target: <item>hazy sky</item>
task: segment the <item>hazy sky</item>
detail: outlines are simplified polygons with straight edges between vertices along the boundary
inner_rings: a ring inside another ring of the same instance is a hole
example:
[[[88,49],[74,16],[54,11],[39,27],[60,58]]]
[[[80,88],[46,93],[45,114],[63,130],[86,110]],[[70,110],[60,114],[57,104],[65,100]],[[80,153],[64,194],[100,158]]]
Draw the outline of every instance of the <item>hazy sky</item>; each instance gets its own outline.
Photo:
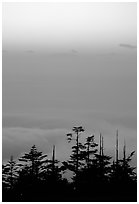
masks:
[[[2,38],[3,48],[2,66],[3,72],[3,159],[7,159],[12,154],[16,157],[29,149],[34,143],[44,152],[50,153],[52,144],[56,144],[57,156],[62,159],[68,154],[69,150],[66,138],[66,133],[71,130],[74,125],[82,125],[86,130],[86,134],[95,133],[97,142],[100,130],[104,136],[104,144],[107,150],[113,154],[112,150],[115,145],[115,139],[116,129],[119,129],[120,145],[121,150],[124,137],[127,142],[127,149],[130,150],[136,149],[136,142],[137,132],[136,128],[137,96],[137,65],[136,58],[137,52],[136,48],[137,40],[137,20],[136,3],[40,3],[3,3],[3,23],[2,27],[3,39]]]

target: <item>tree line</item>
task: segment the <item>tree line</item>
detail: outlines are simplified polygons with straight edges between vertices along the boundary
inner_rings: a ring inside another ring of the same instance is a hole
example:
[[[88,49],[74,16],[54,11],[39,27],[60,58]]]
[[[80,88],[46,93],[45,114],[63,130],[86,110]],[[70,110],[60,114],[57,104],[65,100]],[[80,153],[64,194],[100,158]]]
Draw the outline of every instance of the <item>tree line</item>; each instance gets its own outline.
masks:
[[[50,201],[80,201],[78,202],[87,201],[125,201],[123,202],[132,201],[137,201],[137,182],[135,168],[130,165],[132,158],[136,151],[134,151],[127,155],[126,150],[126,144],[124,143],[122,159],[119,159],[118,144],[118,130],[116,137],[116,157],[115,161],[111,156],[105,154],[104,149],[104,140],[102,135],[100,133],[99,144],[96,143],[94,135],[88,136],[85,142],[80,142],[80,136],[84,130],[82,126],[73,127],[72,132],[67,134],[67,138],[68,142],[75,141],[75,143],[72,147],[72,152],[69,160],[60,162],[55,157],[55,146],[53,146],[52,158],[48,159],[47,155],[38,150],[35,145],[32,146],[29,152],[20,157],[16,162],[12,155],[9,161],[2,165],[2,200],[6,202],[12,202],[19,201],[17,202]],[[69,171],[72,172],[72,181],[69,181],[67,178],[63,177],[64,173]]]

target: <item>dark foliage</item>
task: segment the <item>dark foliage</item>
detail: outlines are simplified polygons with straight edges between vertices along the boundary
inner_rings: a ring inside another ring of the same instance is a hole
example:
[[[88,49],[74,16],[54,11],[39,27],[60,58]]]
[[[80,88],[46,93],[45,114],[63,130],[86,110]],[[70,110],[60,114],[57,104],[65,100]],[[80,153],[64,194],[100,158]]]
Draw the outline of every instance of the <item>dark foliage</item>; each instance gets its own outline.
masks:
[[[87,137],[84,144],[79,141],[81,133],[85,131],[81,126],[72,128],[73,133],[68,133],[68,142],[73,140],[76,142],[72,147],[72,153],[69,160],[61,162],[55,159],[55,146],[53,146],[52,159],[48,159],[46,155],[38,151],[34,144],[28,154],[26,153],[16,162],[11,155],[11,158],[7,163],[2,165],[2,189],[3,201],[10,202],[25,202],[44,201],[42,202],[51,201],[55,202],[58,201],[97,201],[101,202],[102,201],[108,202],[109,201],[137,201],[137,186],[135,168],[130,166],[130,162],[135,152],[134,151],[128,156],[126,156],[126,149],[125,144],[123,150],[123,158],[115,161],[111,162],[111,157],[105,154],[104,149],[103,138],[100,134],[100,144],[98,145],[95,141],[94,135]],[[65,178],[63,176],[65,171],[72,171],[73,175],[72,182],[70,182]]]

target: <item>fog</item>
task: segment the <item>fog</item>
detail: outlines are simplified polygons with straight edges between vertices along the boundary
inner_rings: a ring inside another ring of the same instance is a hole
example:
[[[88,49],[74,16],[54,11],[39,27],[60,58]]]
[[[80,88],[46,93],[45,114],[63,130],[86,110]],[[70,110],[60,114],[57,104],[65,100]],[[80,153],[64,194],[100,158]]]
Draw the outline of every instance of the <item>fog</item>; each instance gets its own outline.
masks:
[[[100,131],[104,136],[104,143],[109,152],[115,147],[115,139],[116,129],[119,129],[120,147],[122,149],[124,137],[127,142],[128,151],[136,149],[136,141],[137,83],[136,16],[136,4],[132,3],[119,3],[91,4],[44,4],[31,4],[3,3],[3,45],[2,68],[2,87],[3,91],[2,95],[3,105],[2,109],[3,115],[3,159],[7,159],[12,154],[16,157],[26,150],[35,143],[39,148],[45,152],[51,152],[51,147],[54,143],[57,144],[57,156],[63,159],[65,155],[65,151],[69,152],[66,137],[66,133],[71,130],[74,125],[83,125],[86,130],[86,135],[94,133],[97,141]]]

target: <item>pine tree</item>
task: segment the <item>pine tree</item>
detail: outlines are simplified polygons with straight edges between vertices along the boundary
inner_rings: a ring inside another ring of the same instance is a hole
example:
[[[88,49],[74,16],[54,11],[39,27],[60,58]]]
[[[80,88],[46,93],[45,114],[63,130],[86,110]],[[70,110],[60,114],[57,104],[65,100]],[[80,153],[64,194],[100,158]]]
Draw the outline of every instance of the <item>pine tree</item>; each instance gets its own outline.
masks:
[[[117,136],[116,143],[116,161],[111,165],[111,169],[110,182],[111,189],[114,189],[114,191],[110,193],[113,195],[113,198],[116,194],[117,198],[117,201],[123,201],[121,200],[128,201],[135,199],[136,201],[136,184],[136,173],[134,172],[135,168],[130,166],[130,163],[135,152],[136,151],[132,151],[127,157],[126,152],[126,145],[124,140],[123,154],[123,158],[121,159],[118,158],[118,138]]]
[[[129,182],[136,181],[136,173],[134,172],[135,168],[136,167],[132,167],[131,168],[130,163],[131,162],[133,155],[134,157],[135,151],[132,151],[127,157],[126,154],[126,145],[124,140],[123,155],[123,159],[120,161],[121,163],[123,174],[123,180],[125,183]]]
[[[61,201],[63,196],[64,195],[60,193],[63,192],[66,197],[68,188],[67,190],[68,185],[67,180],[63,179],[62,176],[62,170],[59,163],[60,163],[56,158],[56,150],[55,145],[53,145],[52,152],[52,159],[48,159],[46,163],[45,162],[42,168],[43,170],[42,178],[43,180],[42,185],[43,187],[42,192],[44,188],[45,190],[45,191],[41,197],[41,200],[44,195],[46,196],[46,191],[47,193],[47,200],[50,201]],[[46,197],[44,197],[44,201],[46,201]],[[53,194],[54,196],[51,195]]]
[[[83,165],[79,175],[79,185],[80,193],[86,193],[87,197],[88,196],[90,195],[90,191],[91,189],[91,192],[95,185],[96,174],[95,155],[97,152],[98,151],[96,147],[99,145],[95,142],[94,135],[93,135],[86,137],[86,142],[82,145],[83,147],[81,151],[81,159],[82,159],[84,163],[84,167]]]
[[[107,155],[104,154],[104,142],[103,135],[102,137],[100,133],[100,150],[99,154],[95,154],[96,160],[95,159],[98,171],[98,176],[100,181],[103,182],[108,179],[109,173],[110,167],[109,169],[110,161],[111,157]]]
[[[82,126],[75,126],[77,127],[73,127],[72,132],[73,130],[73,133],[69,133],[67,134],[68,140],[70,143],[73,140],[77,141],[76,142],[74,146],[72,146],[72,153],[70,157],[70,160],[66,161],[68,162],[63,162],[63,169],[68,169],[73,172],[73,180],[75,185],[75,189],[77,190],[79,173],[83,165],[84,165],[82,161],[83,160],[82,155],[82,149],[86,148],[81,144],[83,143],[79,142],[79,137],[84,130]],[[73,137],[74,135],[75,137],[75,138]]]
[[[47,164],[46,162],[45,165],[43,167],[45,174],[46,181],[48,182],[48,179],[51,183],[55,182],[54,183],[58,182],[61,178],[61,170],[58,164],[59,164],[59,162],[55,157],[56,152],[55,151],[55,145],[53,146],[52,155],[52,159],[47,160]]]
[[[85,159],[86,165],[88,169],[90,168],[93,163],[94,157],[98,150],[95,148],[99,145],[96,143],[95,143],[94,139],[94,135],[90,136],[89,135],[86,139],[86,141],[84,145],[85,148],[86,149],[82,151],[83,156]]]
[[[102,135],[100,133],[100,145],[99,149],[100,149],[99,153],[95,154],[95,165],[94,163],[96,170],[96,175],[95,173],[96,181],[95,179],[96,183],[96,189],[95,189],[97,197],[101,192],[101,198],[104,199],[104,198],[108,193],[109,190],[108,189],[110,174],[110,164],[111,156],[105,154],[104,151],[104,140]]]
[[[18,190],[20,195],[22,195],[21,198],[22,201],[34,201],[40,197],[39,195],[40,195],[42,189],[41,186],[41,181],[42,173],[43,169],[42,168],[44,163],[47,162],[47,155],[43,155],[42,152],[38,151],[35,145],[33,145],[30,150],[29,153],[25,153],[19,160],[22,164],[22,167],[20,168],[18,182]]]
[[[13,189],[14,187],[14,185],[16,181],[18,174],[17,172],[18,166],[16,162],[13,158],[13,156],[11,156],[10,159],[7,164],[3,165],[3,173],[2,171],[3,175],[3,185],[4,183],[7,187],[8,188]]]
[[[19,166],[13,158],[13,156],[11,156],[9,161],[5,164],[2,165],[2,187],[3,201],[15,201],[17,196],[16,189],[17,182],[18,180],[18,176]]]
[[[9,171],[10,170],[6,168],[6,164],[2,164],[2,188],[4,189],[8,188],[9,184],[8,180],[7,182],[7,178]]]
[[[37,178],[38,178],[38,177],[41,172],[42,164],[46,162],[47,161],[46,156],[47,158],[47,155],[43,155],[41,151],[40,153],[37,149],[35,145],[33,145],[29,153],[25,153],[25,155],[23,155],[20,159],[19,157],[19,161],[24,162],[25,162],[25,167],[28,171],[28,173],[34,178],[32,179]]]

